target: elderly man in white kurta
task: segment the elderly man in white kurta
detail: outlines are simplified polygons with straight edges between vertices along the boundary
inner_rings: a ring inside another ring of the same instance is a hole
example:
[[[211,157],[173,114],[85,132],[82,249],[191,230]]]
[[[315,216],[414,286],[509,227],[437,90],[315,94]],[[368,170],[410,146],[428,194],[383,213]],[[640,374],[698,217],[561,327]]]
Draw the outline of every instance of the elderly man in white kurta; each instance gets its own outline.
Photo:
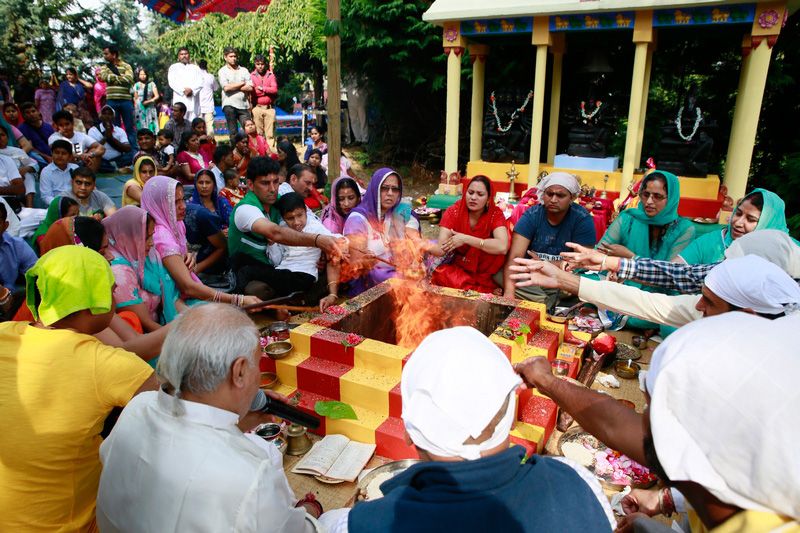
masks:
[[[316,530],[316,522],[309,512],[318,517],[320,506],[295,499],[283,470],[281,453],[273,445],[242,431],[241,427],[264,421],[265,415],[248,414],[251,403],[258,390],[260,377],[258,331],[252,321],[240,310],[224,304],[208,304],[187,311],[176,319],[164,343],[157,369],[163,388],[140,396],[124,410],[110,435],[101,445],[100,454],[103,465],[97,500],[97,524],[102,532],[208,532],[233,531],[310,532]]]
[[[203,82],[201,70],[197,65],[190,63],[190,57],[188,49],[182,47],[178,53],[178,61],[170,66],[168,72],[168,83],[173,92],[173,105],[178,102],[182,102],[187,108],[185,119],[190,122],[196,117],[200,115],[199,102],[199,97]]]

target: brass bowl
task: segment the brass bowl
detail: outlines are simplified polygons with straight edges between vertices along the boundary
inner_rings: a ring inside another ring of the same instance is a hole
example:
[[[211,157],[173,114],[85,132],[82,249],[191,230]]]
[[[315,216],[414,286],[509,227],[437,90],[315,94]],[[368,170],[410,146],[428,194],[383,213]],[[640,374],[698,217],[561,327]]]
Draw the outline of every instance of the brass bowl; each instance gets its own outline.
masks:
[[[263,439],[267,441],[271,441],[277,438],[281,433],[281,425],[276,423],[268,423],[260,426],[255,430],[255,434]]]
[[[273,372],[261,372],[260,388],[265,389],[273,389],[278,385],[279,381],[277,374]]]
[[[269,344],[263,349],[266,355],[275,360],[281,359],[285,357],[290,353],[293,348],[292,342],[287,341],[277,341]]]
[[[631,345],[624,343],[618,342],[616,345],[615,359],[618,360],[626,361],[630,360],[635,361],[641,358],[642,354],[640,350]]]
[[[620,378],[627,379],[633,379],[637,378],[641,367],[638,363],[632,361],[630,362],[626,360],[617,360],[614,365],[615,372]]]

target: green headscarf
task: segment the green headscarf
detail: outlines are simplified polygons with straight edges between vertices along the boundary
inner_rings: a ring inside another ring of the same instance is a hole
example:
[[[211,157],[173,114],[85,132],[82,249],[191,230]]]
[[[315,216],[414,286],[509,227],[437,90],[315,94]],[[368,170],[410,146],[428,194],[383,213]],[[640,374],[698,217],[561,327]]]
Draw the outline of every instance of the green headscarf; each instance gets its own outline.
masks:
[[[100,254],[88,248],[74,245],[57,247],[43,255],[26,274],[26,302],[34,318],[40,321],[43,325],[48,326],[76,312],[87,309],[96,315],[109,312],[112,308],[112,292],[114,277],[107,260]],[[40,299],[37,307],[37,294]]]
[[[37,254],[39,253],[38,241],[41,236],[45,235],[52,225],[58,220],[66,216],[69,206],[78,203],[70,198],[58,196],[53,199],[47,209],[46,215],[34,233],[30,238],[28,242]]]
[[[680,255],[688,264],[709,264],[723,260],[725,251],[733,241],[732,232],[733,216],[726,227],[719,232],[710,232],[693,241]],[[754,193],[761,193],[763,200],[763,205],[759,219],[754,231],[772,229],[788,233],[785,215],[785,203],[778,195],[765,189],[757,188],[747,195],[736,205],[736,209]]]

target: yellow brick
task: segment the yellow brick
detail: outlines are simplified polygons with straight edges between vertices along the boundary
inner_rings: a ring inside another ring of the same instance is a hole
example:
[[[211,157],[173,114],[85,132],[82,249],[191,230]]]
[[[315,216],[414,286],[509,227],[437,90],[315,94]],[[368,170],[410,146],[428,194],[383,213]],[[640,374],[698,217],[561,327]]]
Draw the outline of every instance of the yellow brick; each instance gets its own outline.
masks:
[[[297,388],[297,374],[296,367],[310,356],[304,353],[300,353],[296,350],[293,350],[290,355],[282,359],[276,360],[276,371],[281,383],[294,388]]]
[[[341,401],[353,405],[360,406],[380,414],[388,416],[389,410],[389,391],[397,385],[399,378],[379,374],[363,369],[355,368],[340,377],[340,393]]]
[[[308,323],[305,323],[298,326],[290,331],[290,339],[296,352],[301,352],[307,355],[310,354],[310,339],[312,335],[326,328],[320,325]]]
[[[355,359],[354,364],[355,368],[359,368],[391,376],[399,380],[402,372],[402,361],[411,351],[411,349],[385,343],[371,339],[366,339],[355,347]]]
[[[295,393],[296,389],[295,387],[288,385],[284,383],[279,383],[278,386],[272,389],[273,391],[288,397],[292,396]]]
[[[547,356],[547,351],[543,348],[531,346],[526,345],[516,354],[512,356],[511,364],[516,364],[521,362],[530,357]]]
[[[375,430],[387,419],[387,415],[382,415],[355,405],[353,407],[358,417],[358,420],[338,420],[326,419],[326,434],[342,434],[353,440],[364,443],[375,444]]]
[[[529,441],[537,443],[537,451],[541,452],[544,447],[544,428],[519,421],[517,421],[510,433],[513,436]]]
[[[536,310],[540,312],[541,317],[545,316],[546,308],[544,304],[536,302],[524,300],[520,300],[517,305],[519,308],[526,309]]]
[[[549,321],[543,318],[540,323],[540,329],[547,330],[555,332],[559,335],[559,344],[563,343],[564,339],[565,325]]]
[[[591,341],[592,337],[590,333],[576,330],[571,332],[574,337],[582,341],[587,342],[587,343]]]

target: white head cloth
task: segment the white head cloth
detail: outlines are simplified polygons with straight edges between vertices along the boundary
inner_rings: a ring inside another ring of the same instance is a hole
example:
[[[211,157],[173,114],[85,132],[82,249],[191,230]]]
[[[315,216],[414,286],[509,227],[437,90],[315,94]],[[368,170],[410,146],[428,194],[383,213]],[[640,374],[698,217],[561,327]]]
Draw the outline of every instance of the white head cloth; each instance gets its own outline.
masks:
[[[556,185],[560,185],[569,191],[572,196],[577,195],[580,191],[580,185],[577,179],[571,174],[564,172],[554,172],[544,177],[537,185],[537,194],[540,203],[543,203],[543,198],[545,190],[550,187]]]
[[[759,256],[777,265],[795,279],[800,279],[800,248],[788,233],[779,230],[769,229],[751,232],[735,240],[725,251],[725,257],[729,259],[752,254]]]
[[[502,351],[475,328],[468,327],[456,327],[435,332],[426,337],[414,352],[403,369],[401,382],[402,416],[407,432],[415,445],[435,455],[445,457],[459,457],[469,460],[479,459],[481,452],[498,446],[508,437],[516,410],[515,391],[521,380]],[[467,439],[479,437],[497,414],[508,397],[508,409],[490,438],[479,444],[463,444]]]
[[[703,486],[722,501],[746,509],[768,511],[791,517],[796,520],[800,518],[800,462],[797,457],[797,444],[800,440],[800,389],[796,381],[800,368],[795,339],[800,323],[800,314],[772,320],[741,312],[732,312],[696,321],[681,328],[667,338],[655,352],[645,381],[651,397],[649,415],[656,453],[667,475],[674,481],[693,481]]]
[[[727,259],[713,268],[704,279],[705,286],[715,294],[728,303],[741,308],[749,308],[756,312],[774,315],[792,312],[800,309],[800,287],[789,275],[776,265],[756,255],[747,255],[736,259]]]

